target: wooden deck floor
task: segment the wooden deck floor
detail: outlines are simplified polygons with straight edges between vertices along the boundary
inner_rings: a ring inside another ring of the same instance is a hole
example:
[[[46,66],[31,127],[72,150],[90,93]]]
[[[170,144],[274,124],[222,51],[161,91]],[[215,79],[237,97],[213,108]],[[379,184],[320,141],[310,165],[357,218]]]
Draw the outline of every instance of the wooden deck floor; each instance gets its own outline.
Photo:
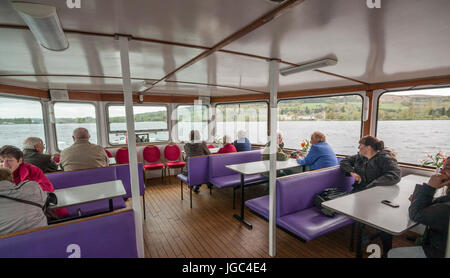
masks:
[[[269,258],[269,230],[267,221],[252,213],[246,207],[245,218],[254,226],[251,231],[233,217],[233,213],[239,213],[240,196],[237,196],[236,209],[232,210],[232,189],[213,189],[212,196],[205,185],[202,186],[199,194],[193,193],[193,209],[189,208],[189,190],[185,184],[183,188],[184,200],[180,200],[180,187],[179,180],[175,177],[171,177],[172,183],[163,184],[160,179],[153,179],[148,181],[145,195],[146,201],[146,219],[144,223],[144,235],[145,257],[150,258]],[[349,251],[351,227],[349,226],[309,242],[304,243],[281,229],[277,228],[277,245],[276,257],[287,258],[355,258],[355,253]],[[254,198],[262,195],[263,186],[254,186],[246,189],[246,199]],[[411,242],[406,239],[407,234],[394,237],[393,247],[412,246]]]

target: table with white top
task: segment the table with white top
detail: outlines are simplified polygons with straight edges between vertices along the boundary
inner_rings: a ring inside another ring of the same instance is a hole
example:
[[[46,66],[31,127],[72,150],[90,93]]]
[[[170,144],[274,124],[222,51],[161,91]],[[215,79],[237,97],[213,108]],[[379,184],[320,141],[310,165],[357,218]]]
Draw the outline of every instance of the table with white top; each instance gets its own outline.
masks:
[[[217,152],[221,149],[217,147],[218,148],[209,148],[209,150],[211,154],[215,153],[219,153]]]
[[[62,208],[70,206],[108,199],[109,201],[109,211],[113,211],[113,198],[125,196],[126,194],[123,184],[121,180],[115,180],[106,182],[98,183],[55,190],[54,192],[57,197],[57,204],[49,206],[49,208]]]
[[[362,234],[362,228],[364,224],[372,227],[391,235],[389,242],[383,242],[384,248],[383,253],[386,253],[391,246],[392,242],[392,235],[400,235],[418,224],[410,220],[409,215],[409,208],[410,204],[409,197],[414,191],[416,184],[427,183],[430,177],[411,174],[403,177],[397,185],[389,186],[378,186],[321,203],[323,207],[352,218],[358,222],[358,236],[357,257],[361,257]],[[399,205],[396,209],[380,202],[386,200]]]
[[[109,157],[108,160],[108,164],[111,165],[112,165],[116,164],[116,159],[113,157]]]
[[[240,215],[234,215],[234,217],[244,224],[250,229],[252,229],[252,225],[246,221],[245,222],[244,215],[244,176],[246,175],[261,174],[267,172],[269,172],[270,168],[270,160],[261,160],[263,161],[258,161],[238,164],[228,165],[225,167],[227,168],[239,173],[240,173],[241,177],[241,185],[240,183],[241,191],[241,210]],[[276,167],[277,171],[280,170],[288,169],[302,166],[297,163],[296,159],[290,158],[285,161],[276,161]]]

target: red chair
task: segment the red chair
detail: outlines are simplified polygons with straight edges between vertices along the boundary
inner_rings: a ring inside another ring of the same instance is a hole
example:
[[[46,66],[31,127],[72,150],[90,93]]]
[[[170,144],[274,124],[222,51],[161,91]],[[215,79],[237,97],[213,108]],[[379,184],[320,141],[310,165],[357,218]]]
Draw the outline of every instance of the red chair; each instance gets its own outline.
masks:
[[[215,148],[215,146],[211,144],[207,147],[210,149],[211,148]]]
[[[115,155],[116,163],[119,164],[129,164],[129,161],[128,148],[124,147],[117,150]]]
[[[106,155],[107,153],[108,158],[112,158],[114,156],[110,153],[112,152],[110,152],[106,149],[105,148]]]
[[[167,169],[169,173],[169,183],[170,181],[170,169],[183,168],[185,167],[186,163],[182,161],[178,161],[181,155],[181,153],[180,149],[177,144],[173,144],[171,145],[167,145],[164,149],[164,154],[166,161],[170,161],[165,163]]]
[[[144,180],[145,178],[145,171],[150,170],[157,170],[162,169],[162,181],[164,181],[163,176],[164,178],[164,171],[165,167],[163,163],[154,163],[159,160],[161,155],[160,150],[157,146],[151,145],[150,146],[146,146],[143,151],[144,167]],[[145,161],[149,162],[149,164],[145,164]]]

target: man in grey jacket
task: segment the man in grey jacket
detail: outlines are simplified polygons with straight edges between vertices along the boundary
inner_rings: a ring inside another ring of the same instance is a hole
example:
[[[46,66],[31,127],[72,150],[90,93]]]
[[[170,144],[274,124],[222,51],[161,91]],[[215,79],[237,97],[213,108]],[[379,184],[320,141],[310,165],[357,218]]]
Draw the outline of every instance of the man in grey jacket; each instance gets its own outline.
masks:
[[[23,159],[25,163],[33,164],[34,165],[41,169],[44,173],[58,171],[58,166],[53,159],[51,155],[45,154],[43,152],[45,148],[43,141],[37,137],[29,137],[25,139],[22,145],[23,147]]]
[[[10,199],[9,198],[31,201],[42,206],[45,204],[47,197],[47,193],[42,190],[39,184],[33,181],[25,181],[17,185],[12,182],[12,176],[9,169],[1,167],[0,172],[0,235],[45,226],[47,226],[47,219],[42,209],[37,206]]]

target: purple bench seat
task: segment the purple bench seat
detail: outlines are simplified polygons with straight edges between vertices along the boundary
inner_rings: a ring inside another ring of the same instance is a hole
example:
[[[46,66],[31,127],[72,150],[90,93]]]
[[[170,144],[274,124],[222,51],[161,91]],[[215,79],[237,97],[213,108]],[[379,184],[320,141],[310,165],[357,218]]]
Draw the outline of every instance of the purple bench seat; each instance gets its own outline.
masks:
[[[353,223],[354,221],[346,216],[337,214],[331,218],[324,215],[320,210],[315,207],[314,201],[314,197],[325,189],[331,187],[338,187],[350,192],[353,178],[344,176],[339,167],[339,166],[282,177],[277,179],[277,188],[276,221],[278,226],[307,241],[309,241],[333,231]],[[252,211],[267,219],[269,216],[269,196],[261,197],[246,201],[245,204]]]
[[[52,173],[46,174],[47,177],[53,185],[55,189],[60,189],[97,183],[116,180],[121,180],[127,193],[125,197],[113,198],[113,209],[119,209],[124,208],[126,204],[124,199],[131,197],[131,185],[128,164],[99,168],[97,168],[73,171]],[[90,215],[95,214],[109,210],[109,200],[102,200],[94,202],[67,207],[67,209],[70,213],[70,216],[77,216],[79,212],[83,215]],[[142,197],[145,191],[145,186],[143,178],[143,173],[142,169],[143,165],[139,162],[138,166],[140,193]],[[145,197],[144,199],[144,218],[145,216]]]
[[[245,163],[249,162],[260,161],[262,157],[262,150],[261,150],[223,154],[210,156],[209,161],[209,182],[218,188],[232,187],[236,187],[240,186],[241,180],[241,175],[234,171],[225,167],[228,165]],[[259,173],[255,175],[249,175],[244,177],[244,181],[247,183],[253,182],[264,181],[268,179]]]
[[[207,184],[208,180],[208,167],[209,155],[204,156],[188,157],[187,164],[188,171],[188,175],[180,174],[177,175],[181,182],[180,184],[181,192],[181,200],[183,200],[183,191],[182,187],[184,182],[190,189],[190,208],[192,208],[192,188],[197,185]]]
[[[32,230],[14,233],[0,236],[0,258],[66,258],[71,257],[94,258],[137,258],[136,236],[135,232],[134,215],[133,210],[123,210],[125,211],[116,212],[86,219],[81,221],[71,221],[56,225],[52,225]]]

